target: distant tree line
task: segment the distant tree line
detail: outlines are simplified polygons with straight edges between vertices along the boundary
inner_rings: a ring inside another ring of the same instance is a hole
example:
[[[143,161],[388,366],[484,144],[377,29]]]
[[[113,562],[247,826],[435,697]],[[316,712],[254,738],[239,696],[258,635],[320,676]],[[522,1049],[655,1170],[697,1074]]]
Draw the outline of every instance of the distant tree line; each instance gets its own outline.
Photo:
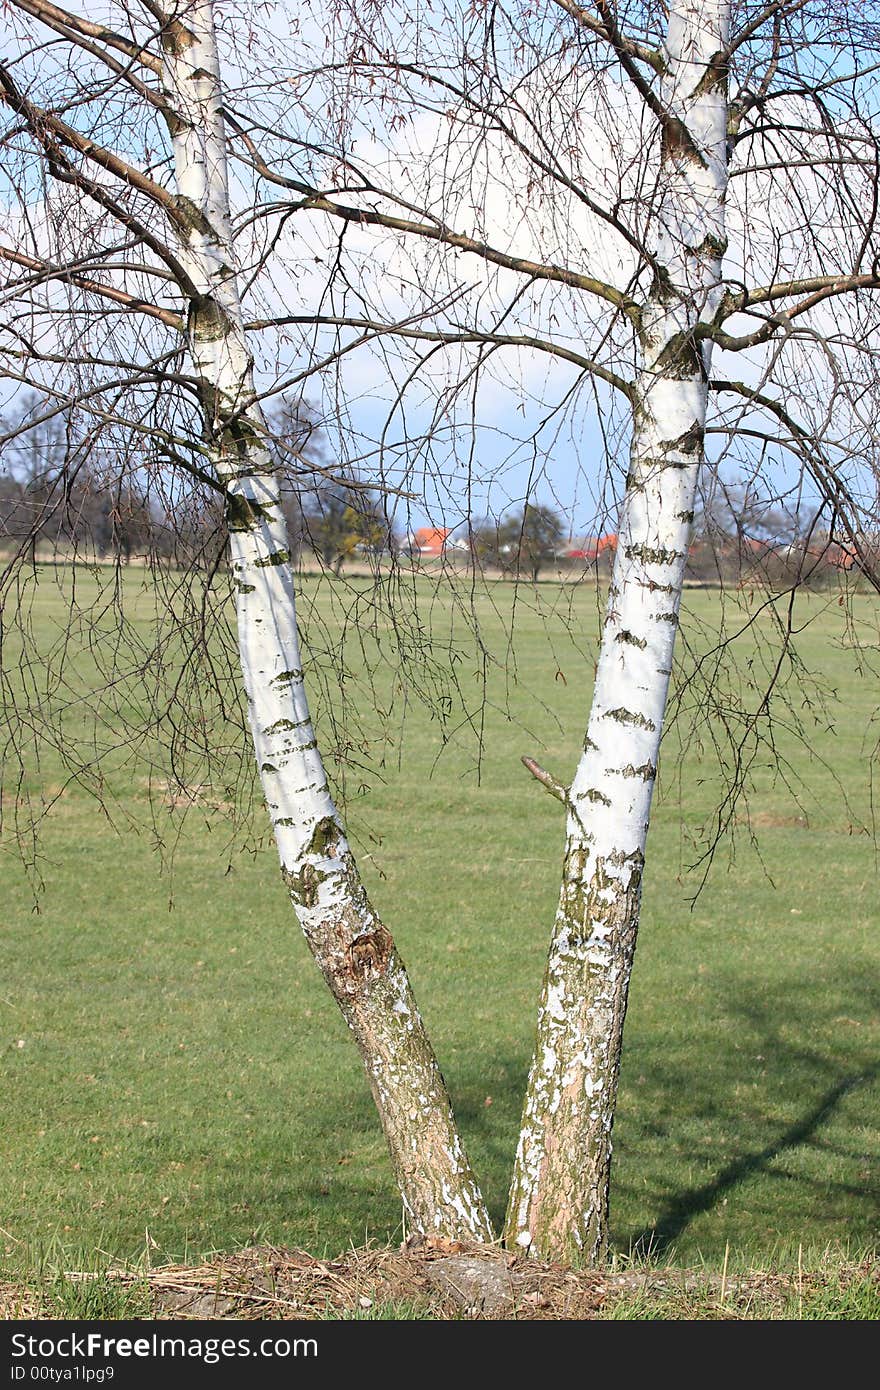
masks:
[[[136,456],[123,468],[118,457],[102,462],[63,411],[54,414],[33,394],[0,417],[0,546],[28,549],[34,561],[39,546],[127,563],[135,556],[213,568],[223,563],[227,541],[223,494],[196,480],[186,494],[172,493],[160,463]],[[296,559],[316,562],[338,577],[347,561],[410,553],[387,514],[379,493],[326,457],[326,436],[304,401],[284,402],[271,418],[271,445],[282,480],[283,509]],[[776,500],[762,498],[742,484],[725,486],[716,479],[697,510],[686,568],[686,582],[733,585],[754,583],[776,588],[798,583],[821,584],[858,567],[854,553],[827,528],[820,529]],[[529,501],[502,517],[474,521],[455,557],[504,578],[538,580],[543,571],[610,574],[617,536],[574,537],[560,513],[549,505]],[[121,453],[131,443],[120,440]]]
[[[826,526],[819,528],[814,515],[790,510],[778,500],[762,498],[742,484],[726,486],[716,485],[697,511],[685,569],[685,583],[734,586],[753,584],[779,589],[795,584],[820,585],[831,582],[842,572],[858,572],[860,567],[852,547]],[[615,534],[573,536],[559,513],[549,506],[527,503],[516,512],[501,519],[485,519],[471,528],[471,551],[480,568],[500,572],[503,577],[538,579],[542,571],[610,576],[618,540]],[[880,556],[880,536],[873,553]]]
[[[182,493],[179,479],[173,484],[161,461],[135,453],[127,461],[123,456],[132,443],[121,439],[119,453],[106,462],[90,451],[90,441],[63,412],[54,413],[32,393],[0,417],[0,544],[5,549],[25,547],[35,561],[38,545],[63,553],[75,552],[99,561],[111,558],[126,564],[135,556],[210,568],[222,564],[228,541],[222,492],[197,479]],[[296,556],[310,555],[338,576],[345,561],[358,554],[377,556],[395,545],[393,531],[376,491],[327,460],[321,428],[303,401],[282,405],[271,420],[271,444],[282,480],[283,507]]]
[[[472,528],[471,547],[475,559],[480,567],[498,569],[507,577],[528,577],[536,582],[542,569],[554,563],[561,557],[566,530],[561,516],[550,506],[527,502],[514,514],[499,520],[485,520]]]

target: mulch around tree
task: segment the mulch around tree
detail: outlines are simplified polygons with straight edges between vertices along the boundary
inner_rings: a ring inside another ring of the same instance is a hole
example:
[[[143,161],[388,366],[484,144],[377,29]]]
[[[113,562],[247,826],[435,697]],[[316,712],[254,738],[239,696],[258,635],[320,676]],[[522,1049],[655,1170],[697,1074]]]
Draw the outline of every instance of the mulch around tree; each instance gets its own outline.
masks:
[[[143,1315],[161,1319],[315,1319],[387,1316],[447,1319],[593,1319],[613,1315],[615,1302],[657,1304],[661,1316],[735,1319],[780,1316],[792,1301],[808,1297],[829,1281],[827,1273],[755,1272],[736,1276],[647,1265],[620,1270],[579,1271],[518,1257],[496,1249],[472,1248],[432,1238],[412,1240],[399,1249],[370,1247],[354,1250],[333,1260],[318,1259],[303,1252],[264,1245],[209,1259],[196,1266],[170,1265],[148,1270],[110,1270],[103,1274],[69,1271],[62,1276],[66,1281],[112,1280],[141,1298]],[[50,1285],[36,1290],[0,1282],[0,1317],[5,1319],[57,1317],[60,1313]],[[854,1278],[880,1280],[880,1264],[872,1261],[834,1266],[833,1277],[839,1287]]]

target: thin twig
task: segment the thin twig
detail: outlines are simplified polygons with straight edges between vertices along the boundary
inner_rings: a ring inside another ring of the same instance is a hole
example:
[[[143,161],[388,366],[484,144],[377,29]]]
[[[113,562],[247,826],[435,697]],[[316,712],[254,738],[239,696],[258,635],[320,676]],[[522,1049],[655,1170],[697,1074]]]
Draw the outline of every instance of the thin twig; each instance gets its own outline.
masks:
[[[520,759],[523,764],[538,782],[542,784],[548,792],[565,805],[569,804],[569,790],[549,772],[543,768],[532,758],[524,756]]]

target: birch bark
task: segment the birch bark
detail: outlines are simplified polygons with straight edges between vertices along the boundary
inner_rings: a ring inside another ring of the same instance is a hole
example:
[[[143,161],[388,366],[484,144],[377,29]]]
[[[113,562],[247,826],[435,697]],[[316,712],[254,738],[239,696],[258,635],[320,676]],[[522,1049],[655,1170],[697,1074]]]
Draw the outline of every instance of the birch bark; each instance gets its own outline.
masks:
[[[627,998],[637,934],[646,838],[666,702],[698,471],[702,460],[711,344],[698,333],[720,303],[727,173],[727,77],[724,53],[729,37],[729,0],[677,0],[670,6],[660,98],[665,110],[653,245],[657,273],[641,317],[641,368],[635,388],[631,458],[587,735],[567,803],[567,837],[560,897],[547,966],[506,1223],[506,1242],[537,1255],[589,1263],[599,1260],[607,1241],[611,1139]]]
[[[189,303],[188,340],[200,383],[206,434],[214,448],[216,473],[225,485],[241,664],[256,757],[286,884],[305,937],[357,1041],[378,1108],[411,1228],[452,1238],[492,1239],[488,1216],[454,1123],[445,1084],[428,1040],[402,963],[391,936],[370,905],[333,800],[311,723],[297,629],[293,570],[275,473],[265,442],[265,425],[254,390],[253,363],[244,332],[232,235],[219,64],[211,0],[194,0],[165,25],[162,36],[164,89],[173,148],[178,211],[185,225],[179,255],[198,292]]]

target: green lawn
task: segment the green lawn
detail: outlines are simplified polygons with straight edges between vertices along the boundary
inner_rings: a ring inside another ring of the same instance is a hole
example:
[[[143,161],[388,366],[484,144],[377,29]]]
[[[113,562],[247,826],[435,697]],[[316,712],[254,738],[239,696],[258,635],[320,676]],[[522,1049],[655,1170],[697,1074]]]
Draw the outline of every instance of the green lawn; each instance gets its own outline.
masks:
[[[399,1234],[400,1208],[357,1055],[300,937],[269,845],[229,848],[230,793],[205,791],[184,824],[167,791],[168,728],[138,743],[134,736],[148,671],[116,691],[114,709],[129,722],[106,767],[117,833],[85,791],[69,786],[42,826],[40,913],[15,847],[15,778],[5,801],[6,852],[0,856],[3,978],[0,988],[0,1246],[9,1268],[31,1267],[48,1252],[137,1258],[148,1242],[154,1264],[261,1240],[323,1252]],[[751,751],[749,812],[740,805],[735,838],[723,837],[706,884],[692,907],[701,874],[690,871],[722,786],[711,730],[742,728],[737,701],[756,706],[774,623],[760,596],[688,595],[677,723],[667,737],[648,855],[641,936],[632,987],[615,1142],[613,1232],[618,1251],[650,1247],[683,1263],[780,1258],[838,1241],[854,1250],[875,1245],[880,1177],[877,863],[870,828],[876,678],[854,649],[853,629],[876,653],[880,604],[866,595],[840,606],[836,593],[801,598],[795,614],[801,658],[772,722],[781,776],[766,745]],[[442,678],[450,632],[464,654],[454,663],[460,686],[476,702],[484,663],[468,637],[468,604],[477,613],[489,655],[487,700],[475,721],[464,722],[451,701],[445,727],[413,698],[399,737],[402,665],[390,633],[405,620],[402,594],[391,618],[373,611],[367,579],[335,586],[307,579],[305,611],[313,658],[324,672],[321,721],[328,744],[338,740],[326,713],[338,676],[325,654],[343,623],[345,696],[364,718],[355,758],[384,768],[346,774],[350,820],[364,873],[407,962],[472,1155],[496,1217],[502,1215],[563,848],[561,808],[521,768],[519,755],[531,752],[562,778],[571,775],[585,728],[598,623],[595,591],[547,584],[519,591],[511,650],[507,649],[514,588],[500,583],[456,608],[426,579],[417,584],[422,620],[439,642],[428,686]],[[42,568],[26,602],[34,642],[46,651],[56,640],[72,600],[71,572]],[[739,674],[718,673],[712,718],[704,689],[683,679],[720,629],[732,634],[750,613],[755,621],[737,645]],[[82,695],[113,662],[114,607],[105,607],[101,643],[78,658],[72,681]],[[57,751],[38,738],[27,753],[26,788],[57,791],[66,780]],[[141,574],[124,578],[132,629],[148,644],[154,602]],[[87,716],[97,697],[64,714],[65,741],[81,755],[97,741]],[[73,601],[86,610],[113,576],[79,571]],[[203,727],[206,745],[235,739],[213,712]],[[351,626],[368,614],[376,626],[363,651]],[[50,701],[49,684],[31,669],[32,704]],[[478,780],[474,729],[482,728],[484,748]],[[366,660],[374,688],[357,682]]]

